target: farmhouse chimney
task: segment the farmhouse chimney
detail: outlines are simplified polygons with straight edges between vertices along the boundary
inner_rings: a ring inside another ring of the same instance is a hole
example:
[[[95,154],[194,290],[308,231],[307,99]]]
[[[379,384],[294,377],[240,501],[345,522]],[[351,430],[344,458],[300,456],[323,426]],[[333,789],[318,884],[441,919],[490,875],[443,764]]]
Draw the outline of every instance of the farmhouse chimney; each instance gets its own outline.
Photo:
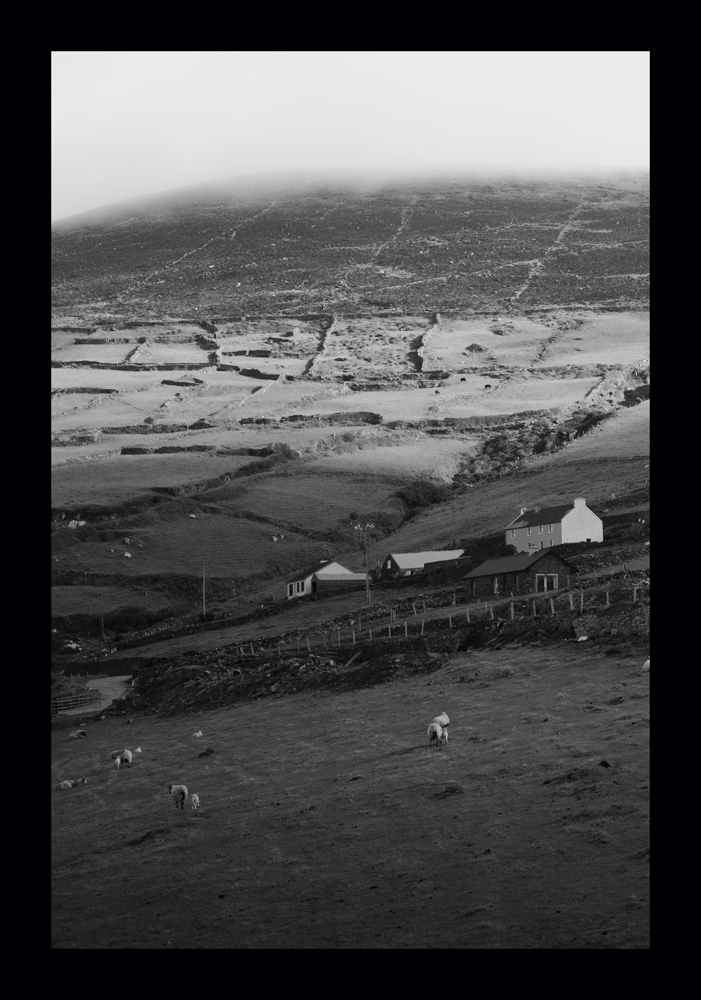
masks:
[[[584,498],[579,497],[574,499],[574,505],[575,507],[579,507],[586,506],[586,502],[585,498]]]
[[[520,510],[520,515],[522,515],[526,513],[528,509],[529,508],[523,508],[523,506]]]

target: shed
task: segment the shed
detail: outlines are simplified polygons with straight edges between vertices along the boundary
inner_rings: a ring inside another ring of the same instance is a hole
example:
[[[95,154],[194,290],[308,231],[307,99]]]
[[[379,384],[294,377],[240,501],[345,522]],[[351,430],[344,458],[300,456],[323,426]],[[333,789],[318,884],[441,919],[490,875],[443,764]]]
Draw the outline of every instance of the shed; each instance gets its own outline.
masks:
[[[423,572],[427,564],[455,560],[463,555],[464,549],[433,551],[427,551],[411,553],[390,553],[382,560],[381,577],[401,577],[415,575]]]

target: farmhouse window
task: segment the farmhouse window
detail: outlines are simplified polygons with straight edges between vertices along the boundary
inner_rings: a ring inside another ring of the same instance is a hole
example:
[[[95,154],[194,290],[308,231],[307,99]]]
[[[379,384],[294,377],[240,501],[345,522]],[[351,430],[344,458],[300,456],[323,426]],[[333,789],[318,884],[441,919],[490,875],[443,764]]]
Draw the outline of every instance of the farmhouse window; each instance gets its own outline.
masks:
[[[553,547],[554,545],[554,540],[551,539],[549,542],[549,547]]]
[[[515,529],[512,529],[511,532],[511,537],[512,539],[515,538],[515,533],[516,535]]]
[[[544,547],[544,542],[542,541],[540,541],[540,549],[543,549]]]
[[[536,574],[536,592],[542,592],[557,589],[558,583],[558,578],[557,574]]]
[[[542,534],[544,530],[544,526],[542,525],[540,525],[539,528],[539,533],[541,533]]]
[[[529,526],[527,530],[529,537],[532,533],[532,528],[530,527]]]
[[[388,559],[387,561],[386,568],[389,569],[391,568],[391,559]]]
[[[288,588],[288,597],[292,597],[294,593],[294,585],[289,583]]]
[[[493,593],[495,594],[499,594],[500,590],[499,583],[499,579],[496,575],[493,580]]]
[[[549,532],[552,533],[553,531],[553,523],[549,524]]]
[[[296,586],[297,586],[297,591],[298,593],[303,591],[304,587],[304,582],[298,582]]]

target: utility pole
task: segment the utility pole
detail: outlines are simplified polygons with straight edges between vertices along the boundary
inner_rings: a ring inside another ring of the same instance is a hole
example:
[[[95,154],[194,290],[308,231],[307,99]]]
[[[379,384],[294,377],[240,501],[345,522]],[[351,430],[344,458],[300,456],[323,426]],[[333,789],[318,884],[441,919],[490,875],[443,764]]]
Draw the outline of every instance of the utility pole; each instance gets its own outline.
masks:
[[[202,609],[203,621],[206,613],[205,600],[205,564],[203,561],[202,586]]]
[[[104,618],[104,608],[103,603],[104,601],[102,593],[100,596],[101,612],[101,632],[103,644],[105,643]]]
[[[366,601],[368,608],[371,604],[370,584],[369,575],[368,546],[368,531],[374,527],[374,523],[364,523],[366,524],[354,523],[354,530],[358,530],[362,533],[365,561],[366,589]]]

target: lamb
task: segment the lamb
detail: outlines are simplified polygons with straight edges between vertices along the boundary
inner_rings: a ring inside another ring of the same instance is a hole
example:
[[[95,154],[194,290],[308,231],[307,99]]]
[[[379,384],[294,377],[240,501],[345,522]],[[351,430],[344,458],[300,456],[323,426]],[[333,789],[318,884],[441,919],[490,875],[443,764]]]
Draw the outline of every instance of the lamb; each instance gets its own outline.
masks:
[[[191,807],[193,812],[196,812],[200,805],[200,801],[199,797],[197,793],[193,793],[190,798],[191,800]]]
[[[650,657],[648,657],[644,663],[642,667],[641,674],[645,672],[650,672]]]
[[[443,741],[446,745],[448,741],[448,729],[443,727],[439,741]]]
[[[429,747],[435,742],[438,746],[443,730],[439,723],[435,722],[432,722],[427,729],[427,734],[429,737]]]
[[[68,740],[76,740],[82,738],[86,738],[87,734],[86,730],[81,729],[69,734]]]
[[[115,760],[115,766],[116,770],[121,768],[122,760],[121,756],[118,756]]]
[[[188,797],[188,790],[186,786],[182,784],[171,784],[168,789],[174,800],[176,808],[180,805],[181,809],[184,809],[184,804]]]

